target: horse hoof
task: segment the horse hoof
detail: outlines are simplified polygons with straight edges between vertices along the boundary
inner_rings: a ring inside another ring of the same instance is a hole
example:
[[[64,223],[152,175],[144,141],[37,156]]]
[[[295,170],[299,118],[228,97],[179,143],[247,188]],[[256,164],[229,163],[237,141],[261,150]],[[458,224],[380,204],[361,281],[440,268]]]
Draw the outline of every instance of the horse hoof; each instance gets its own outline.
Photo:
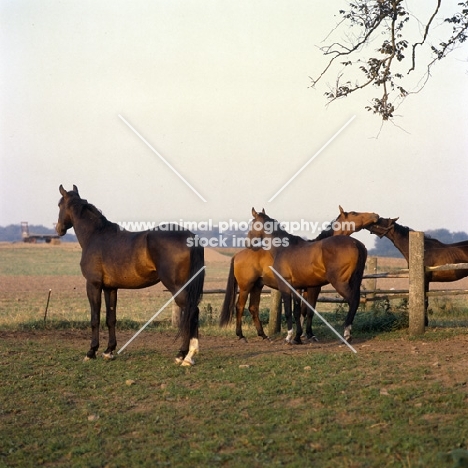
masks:
[[[184,360],[182,357],[176,357],[175,360],[175,364],[177,365],[181,365]]]
[[[93,359],[97,359],[94,357],[90,357],[87,355],[86,355],[83,360],[83,362],[85,362],[89,361]]]
[[[190,360],[184,359],[181,364],[182,367],[189,367],[194,365],[195,363],[191,358]]]
[[[246,343],[248,343],[247,339],[243,336],[241,336],[240,338],[239,336],[239,341]]]
[[[318,338],[314,335],[309,337],[308,336],[307,341],[311,343],[314,342],[319,342]]]
[[[115,356],[112,351],[108,353],[104,352],[102,355],[102,357],[106,360],[112,360],[116,357]]]
[[[292,342],[293,345],[301,345],[303,344],[301,340],[294,339]]]

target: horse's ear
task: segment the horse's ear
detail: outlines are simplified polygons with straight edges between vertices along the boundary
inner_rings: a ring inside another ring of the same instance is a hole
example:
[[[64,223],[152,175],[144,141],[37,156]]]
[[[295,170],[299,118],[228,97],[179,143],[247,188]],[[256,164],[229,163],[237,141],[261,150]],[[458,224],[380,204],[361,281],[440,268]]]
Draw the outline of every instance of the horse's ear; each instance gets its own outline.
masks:
[[[255,219],[256,218],[258,214],[254,208],[252,206],[252,215]]]
[[[62,196],[65,197],[67,196],[67,193],[63,187],[62,183],[59,188],[59,191]]]
[[[73,185],[73,191],[77,193],[79,196],[79,193],[78,189],[76,185]]]
[[[266,214],[265,211],[264,207],[263,209],[262,207],[262,213],[265,214]]]
[[[398,217],[394,218],[391,219],[391,224],[393,224],[400,218]]]
[[[340,214],[344,214],[344,211],[342,207],[341,206],[340,204],[339,206]]]

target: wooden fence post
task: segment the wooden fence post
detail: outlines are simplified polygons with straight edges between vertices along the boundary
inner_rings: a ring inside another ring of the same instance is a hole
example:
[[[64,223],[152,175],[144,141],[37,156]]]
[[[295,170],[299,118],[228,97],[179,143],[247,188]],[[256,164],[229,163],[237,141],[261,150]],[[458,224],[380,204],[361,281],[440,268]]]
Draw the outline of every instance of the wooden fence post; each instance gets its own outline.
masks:
[[[269,321],[268,334],[271,336],[281,332],[281,322],[282,302],[281,293],[277,290],[271,290],[270,308]]]
[[[419,335],[424,333],[425,329],[425,288],[424,245],[424,232],[410,232],[409,235],[409,331],[411,335]]]
[[[377,287],[377,278],[371,278],[367,280],[367,285],[366,285],[369,290],[374,292],[366,293],[365,298],[370,300],[372,304],[371,308],[375,307],[374,306],[373,300],[375,297],[375,291]],[[377,257],[368,257],[367,266],[367,273],[373,275],[377,273]],[[365,307],[367,310],[367,305],[365,302]]]
[[[172,326],[176,328],[179,328],[180,322],[181,312],[181,308],[174,302],[176,301],[172,301],[172,315],[171,320],[172,322]]]

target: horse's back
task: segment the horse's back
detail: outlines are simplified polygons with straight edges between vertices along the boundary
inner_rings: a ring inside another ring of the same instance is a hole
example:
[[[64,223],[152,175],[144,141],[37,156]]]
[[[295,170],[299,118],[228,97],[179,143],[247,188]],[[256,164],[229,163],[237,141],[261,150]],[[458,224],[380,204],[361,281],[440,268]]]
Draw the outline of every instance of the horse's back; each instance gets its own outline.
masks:
[[[284,273],[284,277],[288,277],[295,287],[322,286],[331,282],[338,276],[346,280],[350,278],[357,266],[365,262],[367,251],[364,245],[358,240],[348,236],[339,236],[325,238],[315,242],[305,242],[282,249],[275,259],[274,267]]]
[[[424,266],[437,266],[455,263],[468,263],[468,241],[464,241],[452,244],[443,244],[438,241],[437,244],[427,241],[433,241],[433,239],[425,239],[425,247]],[[444,270],[446,271],[430,272],[428,274],[428,280],[438,282],[449,282],[456,281],[465,277],[468,276],[468,270]]]
[[[115,288],[134,289],[147,287],[156,284],[162,279],[161,275],[173,265],[188,264],[186,272],[183,267],[177,276],[188,276],[190,257],[190,249],[188,245],[189,232],[162,232],[156,231],[131,232],[127,231],[113,232],[103,232],[100,236],[96,236],[83,251],[81,264],[83,275],[89,280],[102,283],[104,287]]]

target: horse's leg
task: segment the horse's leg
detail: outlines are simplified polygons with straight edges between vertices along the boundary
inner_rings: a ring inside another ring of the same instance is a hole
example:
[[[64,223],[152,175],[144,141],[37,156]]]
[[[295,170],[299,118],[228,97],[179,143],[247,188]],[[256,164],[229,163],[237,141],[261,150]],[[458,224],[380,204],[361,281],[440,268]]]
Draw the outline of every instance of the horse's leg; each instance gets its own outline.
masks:
[[[302,302],[296,295],[293,300],[293,312],[294,318],[296,325],[296,335],[293,341],[293,344],[302,344],[301,337],[303,329],[302,330],[301,315],[302,310],[301,306]]]
[[[189,329],[188,334],[182,334],[182,343],[175,359],[176,364],[180,364],[182,366],[191,366],[195,364],[193,357],[199,352],[198,329],[199,323],[198,319],[199,315],[199,308],[195,305],[190,305],[187,294],[183,292],[176,297],[175,302],[181,309],[181,315],[180,320],[189,320]]]
[[[189,349],[181,363],[181,366],[193,366],[195,363],[193,359],[194,355],[199,352],[198,329],[198,319],[196,322],[191,324],[190,331],[190,337],[188,343],[182,345]],[[199,310],[197,310],[197,314],[199,314]]]
[[[262,287],[255,285],[250,292],[249,311],[252,317],[255,326],[257,331],[258,336],[262,337],[264,339],[268,339],[267,335],[264,332],[259,316],[259,307],[261,296]]]
[[[239,290],[238,299],[236,303],[236,334],[240,340],[247,341],[242,331],[242,319],[249,292],[245,290]]]
[[[287,326],[288,331],[287,332],[287,336],[285,341],[290,344],[292,344],[293,338],[292,312],[291,295],[288,291],[281,291],[284,307],[285,315]]]
[[[182,338],[181,346],[177,354],[175,360],[176,364],[182,364],[189,351],[189,338]],[[188,311],[186,309],[186,294],[184,290],[183,292],[178,295],[174,300],[174,301],[180,309],[181,312],[179,320],[181,321],[185,319],[185,314],[188,314]]]
[[[306,333],[307,339],[311,341],[319,341],[314,334],[312,328],[312,322],[314,314],[313,310],[305,305],[303,305],[307,308]],[[321,290],[321,286],[317,287],[308,288],[307,293],[307,302],[315,309],[318,297]]]
[[[116,348],[117,344],[115,328],[116,328],[116,317],[117,295],[117,289],[104,289],[104,295],[106,307],[106,324],[108,328],[109,335],[108,348],[104,351],[103,356],[106,359],[114,359],[114,352]]]
[[[352,324],[357,310],[359,306],[360,300],[360,289],[356,288],[354,291],[348,283],[341,283],[337,284],[333,284],[338,293],[347,301],[349,306],[349,310],[347,315],[345,319],[344,330],[344,337],[346,341],[350,342],[352,338],[351,335]]]
[[[300,320],[301,326],[303,330],[301,338],[306,336],[305,335],[304,324],[306,322],[307,318],[307,308],[304,304],[302,300],[300,299],[295,295],[293,297],[293,306],[294,308],[298,307],[300,310]],[[304,297],[304,291],[300,289],[297,289],[296,292],[302,296]]]
[[[99,346],[99,334],[100,318],[101,298],[101,294],[102,290],[100,286],[96,286],[89,281],[87,281],[86,287],[88,299],[90,304],[91,314],[91,320],[92,336],[90,349],[87,353],[85,360],[94,359],[96,358],[96,353]]]

